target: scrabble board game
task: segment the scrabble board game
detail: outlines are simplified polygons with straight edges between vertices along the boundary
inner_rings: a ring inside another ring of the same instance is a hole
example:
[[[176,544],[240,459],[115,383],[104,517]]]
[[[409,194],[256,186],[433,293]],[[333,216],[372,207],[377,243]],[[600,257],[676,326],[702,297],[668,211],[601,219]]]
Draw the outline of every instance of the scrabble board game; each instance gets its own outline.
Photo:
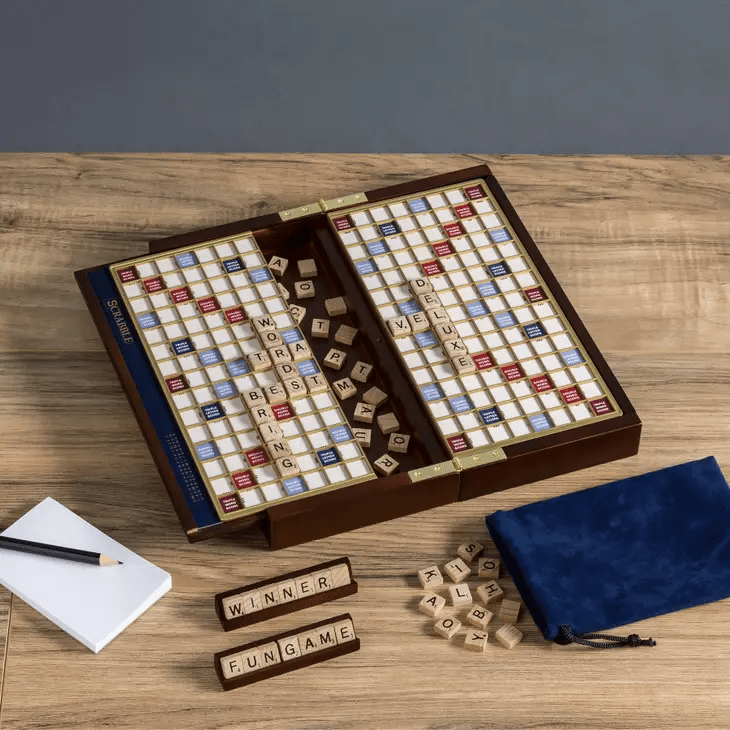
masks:
[[[349,196],[150,243],[150,254],[77,272],[77,280],[190,541],[260,523],[274,549],[633,454],[637,451],[642,423],[489,169],[481,166],[433,178]]]

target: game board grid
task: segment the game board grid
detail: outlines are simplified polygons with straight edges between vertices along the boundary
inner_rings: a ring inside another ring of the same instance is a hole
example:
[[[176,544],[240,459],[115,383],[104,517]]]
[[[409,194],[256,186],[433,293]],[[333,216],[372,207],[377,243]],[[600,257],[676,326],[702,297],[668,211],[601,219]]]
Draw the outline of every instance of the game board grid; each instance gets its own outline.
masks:
[[[284,403],[272,405],[274,420],[300,469],[300,475],[283,478],[276,471],[261,436],[242,394],[281,382],[274,372],[277,367],[297,367],[300,377],[323,372],[302,331],[297,327],[252,235],[241,239],[223,239],[152,257],[146,257],[111,267],[153,364],[216,508],[223,519],[237,517],[276,502],[316,491],[330,490],[375,477],[372,467],[352,435],[352,430],[327,381],[325,391],[298,396],[287,392]],[[267,351],[263,339],[272,331],[257,333],[251,325],[256,317],[272,317],[284,345],[307,344],[307,356],[256,373],[245,358]]]
[[[585,350],[558,307],[498,205],[478,180],[429,192],[407,199],[395,199],[329,215],[384,324],[424,310],[410,284],[421,277],[430,283],[448,317],[445,323],[453,325],[467,353],[488,366],[468,374],[455,373],[442,348],[449,345],[434,334],[432,322],[426,332],[393,336],[409,375],[432,413],[439,432],[453,452],[509,443],[575,426],[588,419],[597,420],[620,415],[620,409],[587,356]]]

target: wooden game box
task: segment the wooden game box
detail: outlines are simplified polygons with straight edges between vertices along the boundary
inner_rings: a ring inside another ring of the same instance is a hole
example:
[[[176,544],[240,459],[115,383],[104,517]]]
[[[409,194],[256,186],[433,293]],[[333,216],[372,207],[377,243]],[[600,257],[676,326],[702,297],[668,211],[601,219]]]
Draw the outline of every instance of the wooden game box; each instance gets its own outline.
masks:
[[[190,542],[260,524],[274,550],[637,454],[642,422],[488,166],[480,166],[339,198],[150,242],[150,254],[76,272],[77,281]],[[364,364],[373,365],[365,383],[361,376]],[[329,334],[315,320],[329,320]],[[374,410],[372,424],[361,420]]]

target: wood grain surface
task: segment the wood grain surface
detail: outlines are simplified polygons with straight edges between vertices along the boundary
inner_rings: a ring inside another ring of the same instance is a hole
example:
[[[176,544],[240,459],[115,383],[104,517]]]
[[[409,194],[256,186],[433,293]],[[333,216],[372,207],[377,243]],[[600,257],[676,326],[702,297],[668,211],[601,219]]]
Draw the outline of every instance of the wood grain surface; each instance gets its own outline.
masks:
[[[712,454],[730,476],[730,158],[357,155],[312,156],[0,155],[0,383],[2,524],[9,524],[48,494],[173,575],[173,590],[96,656],[20,601],[13,601],[10,640],[4,653],[9,600],[0,592],[0,653],[3,657],[2,729],[261,728],[727,728],[730,723],[730,600],[648,620],[626,629],[657,639],[656,648],[604,652],[546,644],[528,617],[519,621],[527,639],[510,652],[491,642],[482,656],[435,636],[416,606],[422,594],[415,572],[426,565],[446,562],[467,538],[486,539],[483,517],[487,513]],[[188,545],[74,282],[72,271],[145,252],[150,239],[473,165],[480,160],[489,163],[643,419],[644,435],[639,456],[271,554],[258,533]],[[214,652],[344,612],[351,612],[363,645],[358,653],[224,694],[211,667]],[[222,632],[212,604],[216,592],[345,555],[350,556],[359,594],[228,634]],[[517,594],[506,579],[508,598]]]

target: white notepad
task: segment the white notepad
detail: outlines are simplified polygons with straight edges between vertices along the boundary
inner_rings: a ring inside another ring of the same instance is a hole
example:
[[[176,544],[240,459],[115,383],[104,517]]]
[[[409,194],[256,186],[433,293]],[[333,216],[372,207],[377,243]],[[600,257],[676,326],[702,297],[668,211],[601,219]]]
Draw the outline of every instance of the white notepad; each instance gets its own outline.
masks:
[[[3,532],[4,536],[98,552],[122,561],[123,565],[102,567],[0,549],[0,583],[94,652],[98,652],[171,588],[171,575],[137,555],[97,529],[49,496]]]

